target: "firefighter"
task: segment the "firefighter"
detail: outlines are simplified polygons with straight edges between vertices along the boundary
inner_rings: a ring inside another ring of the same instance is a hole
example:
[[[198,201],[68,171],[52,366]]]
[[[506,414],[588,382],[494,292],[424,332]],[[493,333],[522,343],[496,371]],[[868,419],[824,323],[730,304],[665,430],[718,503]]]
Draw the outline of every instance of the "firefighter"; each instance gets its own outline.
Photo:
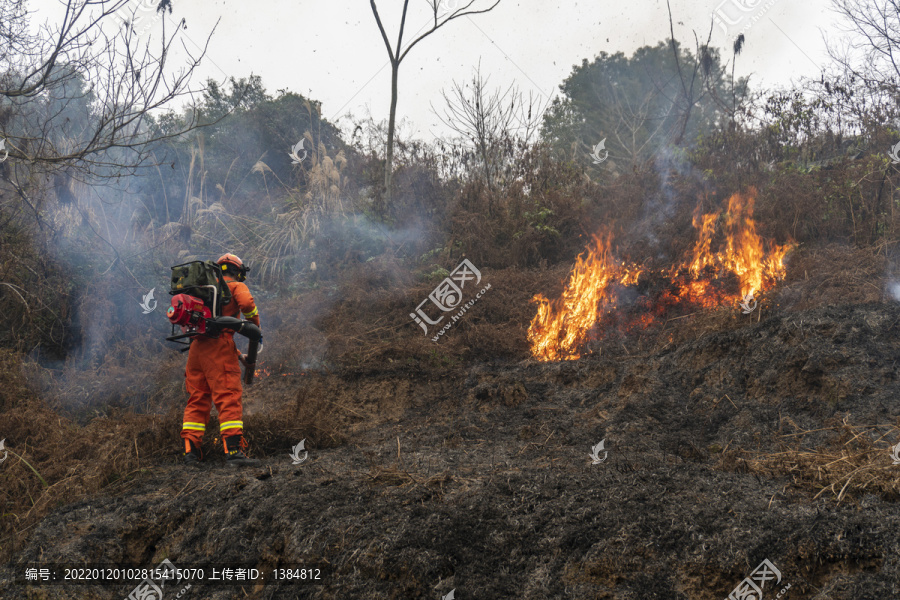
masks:
[[[198,467],[201,457],[200,445],[210,416],[211,403],[214,402],[218,413],[220,432],[228,466],[257,466],[260,461],[248,458],[244,452],[247,446],[243,436],[241,371],[239,361],[243,362],[245,356],[237,349],[233,339],[234,331],[225,329],[217,338],[199,336],[191,341],[186,370],[186,386],[190,396],[185,409],[181,435],[184,443],[184,464]],[[222,308],[222,316],[238,317],[238,313],[258,327],[260,323],[257,308],[250,292],[244,281],[249,270],[237,256],[228,252],[217,260],[232,295],[232,301]]]

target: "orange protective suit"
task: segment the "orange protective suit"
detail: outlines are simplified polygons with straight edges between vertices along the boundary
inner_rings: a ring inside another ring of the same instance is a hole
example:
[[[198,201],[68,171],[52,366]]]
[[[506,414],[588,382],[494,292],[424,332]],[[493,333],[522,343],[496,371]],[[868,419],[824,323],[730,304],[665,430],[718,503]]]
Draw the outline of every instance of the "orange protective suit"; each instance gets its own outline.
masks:
[[[242,396],[241,371],[238,357],[240,353],[236,348],[232,330],[224,330],[218,338],[196,337],[190,345],[186,369],[186,386],[190,396],[185,409],[181,436],[184,440],[186,452],[190,451],[188,439],[199,446],[203,436],[210,416],[211,402],[215,403],[218,413],[221,437],[242,435]],[[260,322],[256,305],[247,285],[226,276],[225,280],[232,294],[232,301],[223,307],[221,315],[235,317],[241,313],[244,318],[259,326]]]

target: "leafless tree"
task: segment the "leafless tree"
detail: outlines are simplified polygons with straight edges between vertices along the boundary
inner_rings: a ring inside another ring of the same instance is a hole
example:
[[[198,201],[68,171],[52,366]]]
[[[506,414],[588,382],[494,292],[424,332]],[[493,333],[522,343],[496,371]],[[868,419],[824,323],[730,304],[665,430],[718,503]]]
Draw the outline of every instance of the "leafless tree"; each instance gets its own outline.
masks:
[[[843,31],[846,35],[838,42],[831,41],[827,46],[830,57],[845,70],[874,88],[880,86],[897,97],[900,93],[900,0],[832,0],[833,10],[843,17],[845,25]]]
[[[194,55],[185,47],[188,60],[179,70],[169,70],[169,56],[178,37],[178,29],[186,27],[184,20],[169,34],[163,17],[161,38],[142,40],[135,25],[140,17],[148,18],[145,0],[67,0],[61,7],[61,21],[32,29],[24,0],[9,0],[0,4],[0,135],[10,155],[0,169],[0,178],[13,188],[43,228],[39,200],[33,192],[39,181],[51,178],[59,189],[69,177],[88,181],[103,177],[124,177],[148,162],[152,143],[182,135],[198,126],[193,100],[184,111],[186,118],[178,124],[159,128],[149,117],[174,101],[196,93],[188,88],[188,81],[205,54],[211,32],[200,52]],[[172,11],[171,0],[161,0],[148,12],[155,19]]]
[[[713,25],[710,23],[710,29],[706,43],[701,45],[695,33],[696,52],[693,64],[682,65],[674,32],[673,19],[669,0],[667,0],[670,25],[670,44],[673,52],[675,64],[681,90],[681,93],[673,106],[679,108],[679,123],[673,137],[673,142],[676,146],[682,144],[693,110],[701,101],[710,88],[709,79],[713,62],[710,46]]]
[[[465,16],[489,12],[499,4],[500,0],[496,0],[486,8],[478,10],[471,8],[480,0],[471,0],[455,9],[442,10],[449,4],[449,0],[426,0],[432,13],[433,21],[430,27],[404,47],[403,38],[406,24],[409,0],[404,0],[397,41],[392,47],[374,0],[370,0],[371,8],[389,56],[391,67],[391,100],[388,125],[384,181],[384,201],[385,207],[390,203],[394,136],[398,95],[398,77],[400,64],[414,46],[452,20]]]
[[[857,131],[891,123],[896,124],[900,110],[900,0],[832,0],[832,9],[843,18],[842,37],[828,40],[826,45],[833,67],[823,74],[818,87],[838,109],[836,113],[846,118],[849,131]]]
[[[481,162],[482,172],[489,189],[494,190],[506,158],[510,156],[514,145],[518,143],[527,145],[538,130],[545,105],[530,92],[527,96],[513,85],[502,92],[498,89],[488,91],[488,79],[482,76],[479,65],[467,86],[454,81],[450,94],[442,92],[445,103],[444,116],[438,115],[443,123],[471,143]]]
[[[647,92],[643,97],[634,97],[633,95],[621,93],[613,83],[610,90],[612,98],[609,115],[600,122],[606,121],[605,131],[611,131],[619,145],[627,154],[632,165],[636,165],[644,160],[648,148],[652,148],[662,134],[667,121],[666,117],[654,119],[652,113],[652,102],[660,91],[656,90]]]

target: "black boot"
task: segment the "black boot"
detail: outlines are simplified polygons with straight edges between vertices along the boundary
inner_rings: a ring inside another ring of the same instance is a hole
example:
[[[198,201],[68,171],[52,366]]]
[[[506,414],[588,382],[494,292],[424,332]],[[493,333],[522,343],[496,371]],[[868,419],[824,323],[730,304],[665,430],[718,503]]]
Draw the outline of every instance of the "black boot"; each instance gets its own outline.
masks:
[[[188,439],[184,439],[184,446],[183,461],[184,465],[199,467],[202,459],[202,452],[200,446],[191,440]]]
[[[232,436],[224,437],[224,441],[227,463],[229,466],[258,466],[260,461],[246,456],[242,450],[246,445],[241,434]]]

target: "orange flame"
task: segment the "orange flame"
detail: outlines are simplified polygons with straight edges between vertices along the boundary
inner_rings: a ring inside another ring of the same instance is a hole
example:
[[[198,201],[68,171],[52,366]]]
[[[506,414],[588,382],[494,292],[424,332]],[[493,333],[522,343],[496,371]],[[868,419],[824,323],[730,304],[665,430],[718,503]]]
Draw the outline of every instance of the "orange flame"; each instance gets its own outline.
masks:
[[[266,366],[261,362],[258,368],[254,369],[254,377],[258,379],[269,376],[273,374],[273,370]],[[278,374],[283,377],[290,376],[294,375],[294,373],[285,373],[283,372]],[[279,370],[285,365],[280,364],[277,370]]]
[[[607,234],[603,237],[594,236],[594,246],[578,257],[567,286],[560,299],[552,303],[540,293],[532,299],[538,303],[538,313],[532,321],[528,336],[534,356],[547,357],[543,360],[575,359],[581,357],[575,350],[583,341],[587,333],[596,323],[601,310],[613,308],[614,304],[606,292],[611,281],[623,274],[612,258],[610,250],[611,236]]]
[[[653,273],[667,280],[670,289],[664,290],[650,307],[657,317],[674,305],[689,304],[710,308],[736,302],[770,288],[785,275],[784,258],[791,246],[764,242],[757,233],[753,216],[755,189],[746,195],[734,194],[729,198],[724,216],[718,211],[704,215],[697,209],[694,214],[693,225],[698,234],[690,257],[668,269]],[[600,329],[604,315],[610,315],[616,308],[618,295],[613,288],[636,285],[642,276],[652,272],[634,265],[621,265],[610,253],[611,235],[594,236],[593,243],[577,260],[562,295],[552,302],[539,293],[533,299],[538,305],[537,313],[529,325],[528,335],[532,356],[543,361],[578,359],[585,342],[590,341]],[[645,328],[653,324],[655,315],[644,314],[631,321],[630,326]],[[719,250],[711,251],[718,224],[724,235],[724,242]],[[738,292],[725,290],[729,277],[737,278]]]
[[[707,267],[715,268],[717,274],[733,273],[739,281],[739,299],[748,295],[752,296],[770,287],[785,275],[783,260],[791,245],[778,245],[770,242],[765,244],[757,233],[753,214],[755,198],[755,190],[748,195],[734,194],[728,200],[724,221],[725,239],[724,249],[714,253],[710,251],[711,242],[719,212],[702,215],[699,240],[695,246],[689,274],[698,279]],[[697,214],[693,226],[698,227]]]

